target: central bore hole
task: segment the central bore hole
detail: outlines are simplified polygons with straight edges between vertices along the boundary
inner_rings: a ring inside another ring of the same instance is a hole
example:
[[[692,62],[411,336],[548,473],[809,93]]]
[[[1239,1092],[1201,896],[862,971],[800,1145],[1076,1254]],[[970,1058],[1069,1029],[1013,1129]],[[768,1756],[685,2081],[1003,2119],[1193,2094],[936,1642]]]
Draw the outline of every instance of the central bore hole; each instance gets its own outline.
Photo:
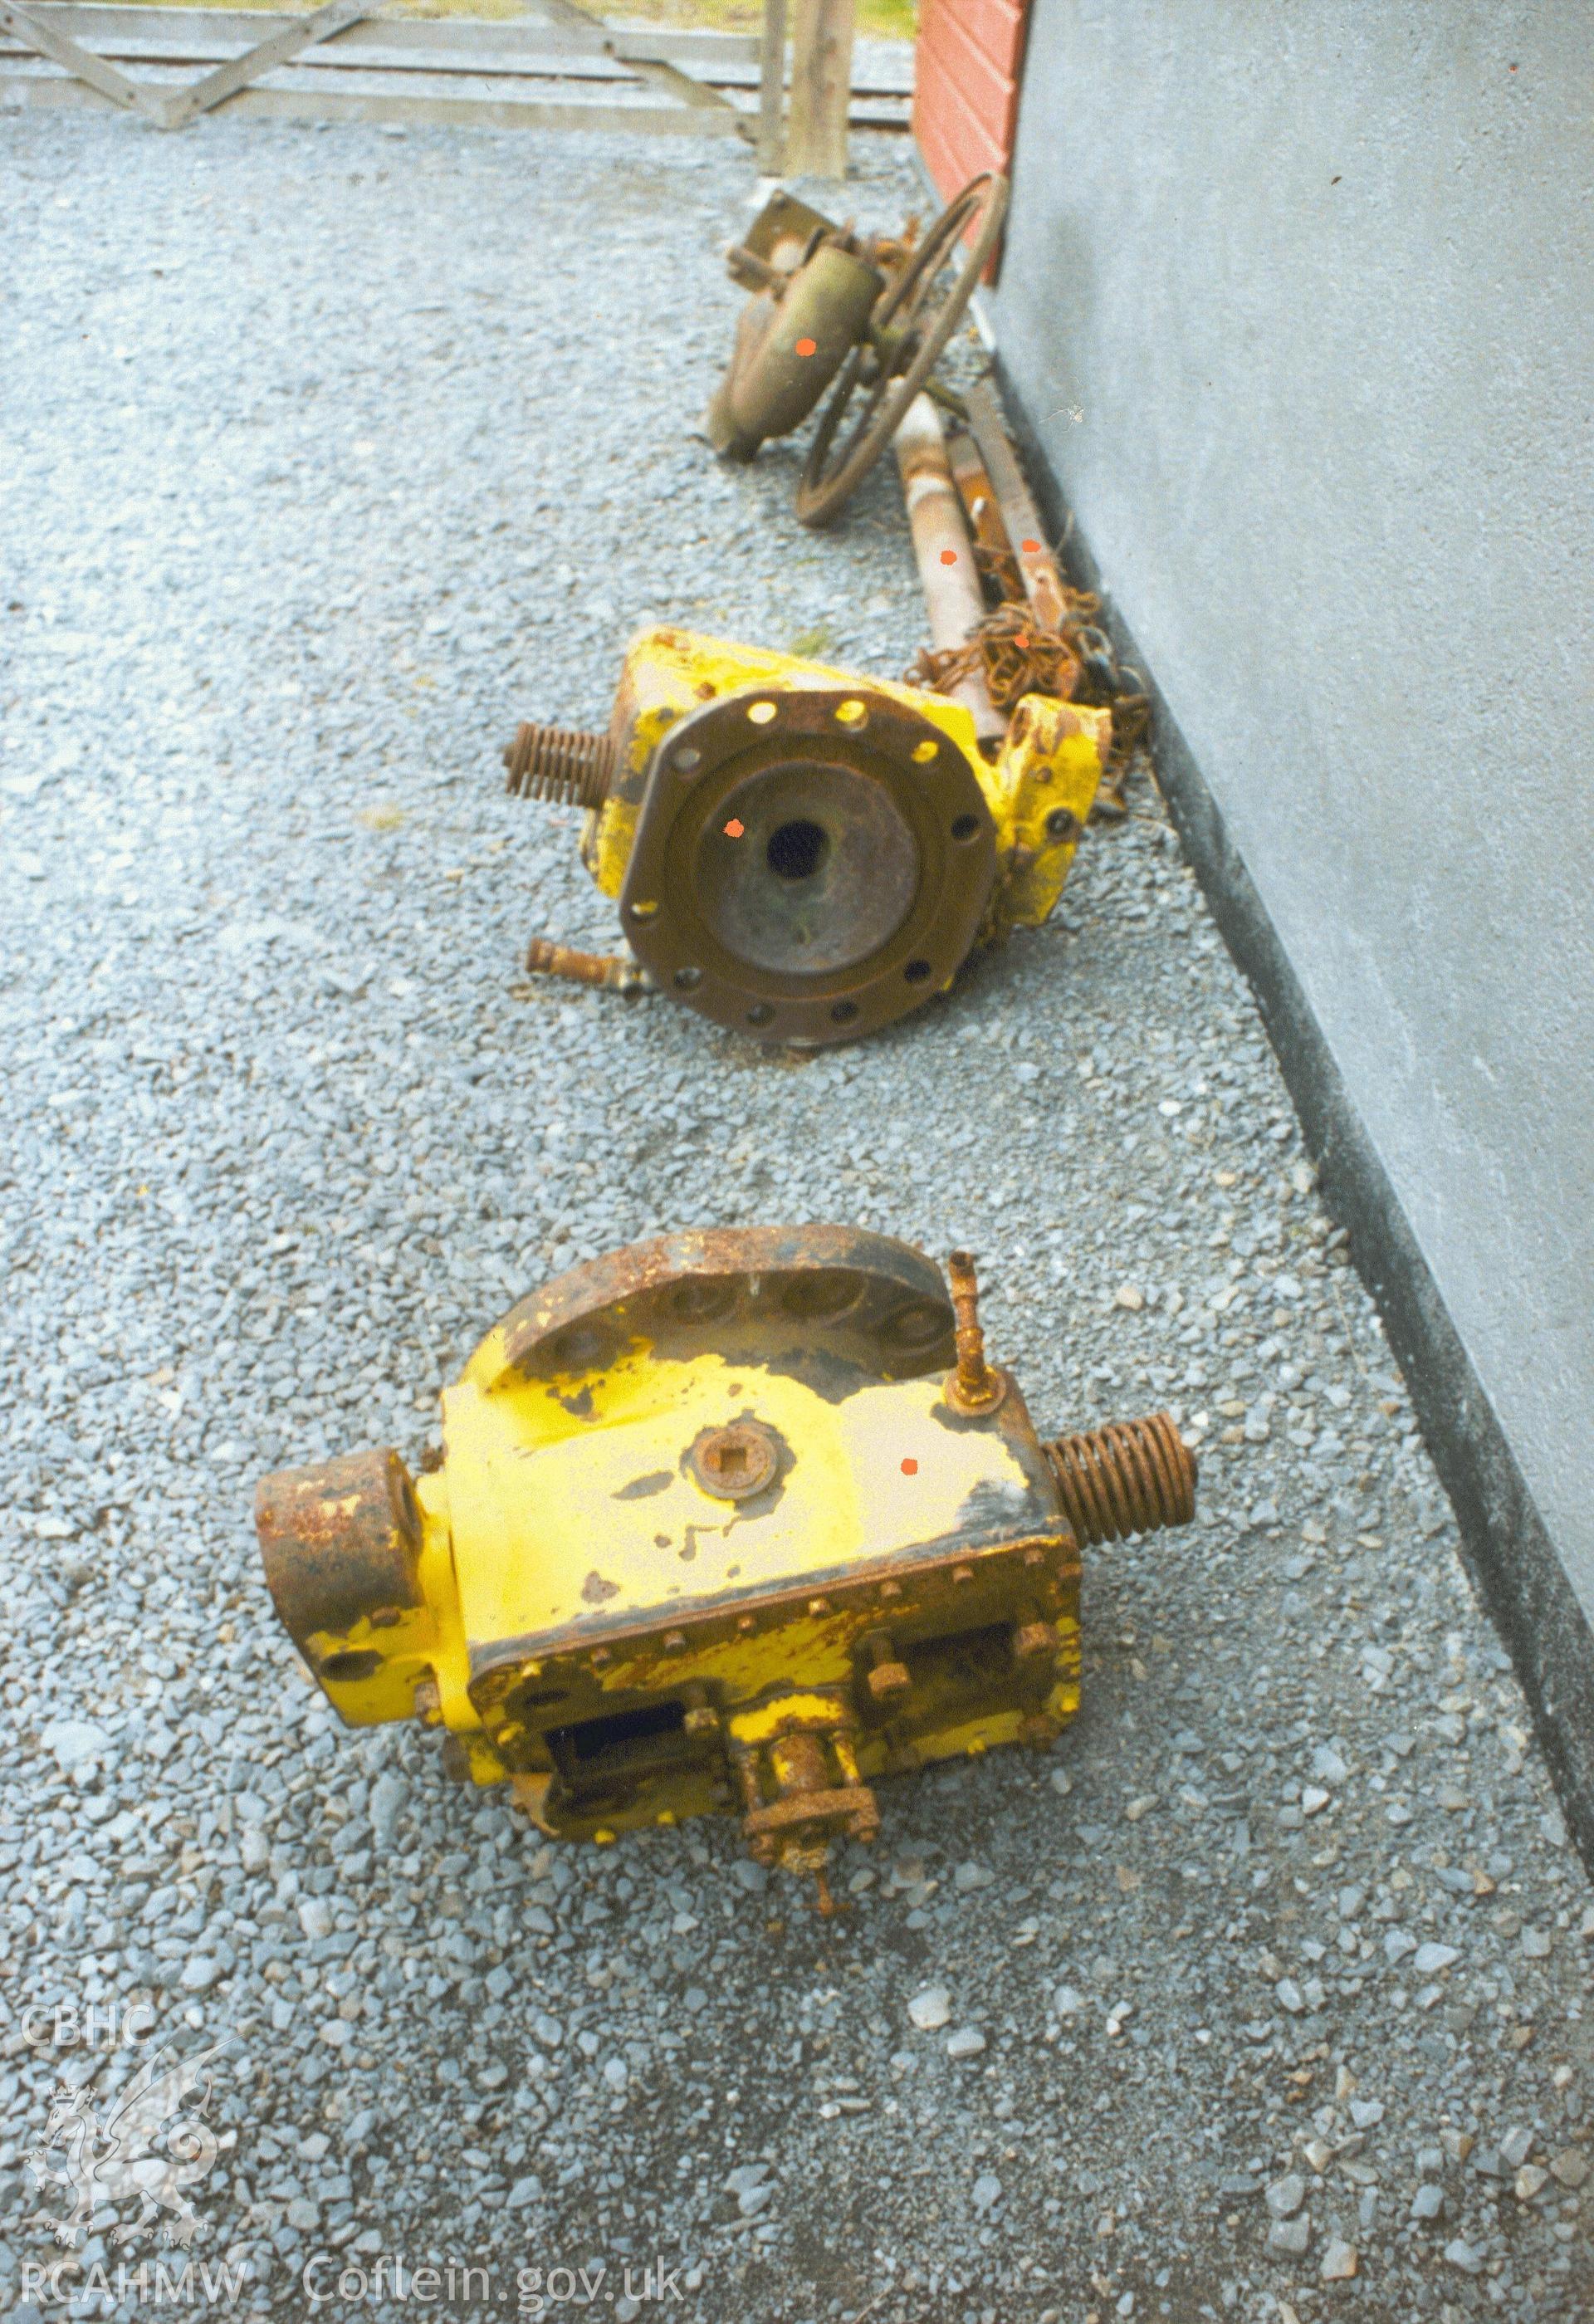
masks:
[[[745,1450],[737,1444],[719,1447],[712,1455],[710,1464],[716,1471],[727,1476],[740,1475],[745,1471],[747,1463]]]
[[[819,825],[806,818],[795,818],[779,825],[769,839],[766,851],[768,863],[778,877],[791,881],[807,880],[815,875],[830,849],[828,835]]]

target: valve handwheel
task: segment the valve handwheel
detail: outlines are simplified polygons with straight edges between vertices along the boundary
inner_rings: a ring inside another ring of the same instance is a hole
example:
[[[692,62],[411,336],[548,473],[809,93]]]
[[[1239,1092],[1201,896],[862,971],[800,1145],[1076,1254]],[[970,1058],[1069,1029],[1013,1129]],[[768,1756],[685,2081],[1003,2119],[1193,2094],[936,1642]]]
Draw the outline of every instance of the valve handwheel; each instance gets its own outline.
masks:
[[[1009,188],[1004,176],[988,171],[972,180],[939,217],[907,266],[880,297],[871,317],[868,339],[849,354],[823,410],[797,490],[796,510],[801,522],[818,529],[834,521],[855,489],[888,447],[911,401],[926,385],[994,252],[1005,216]],[[864,404],[846,434],[841,435],[853,396],[861,390]]]

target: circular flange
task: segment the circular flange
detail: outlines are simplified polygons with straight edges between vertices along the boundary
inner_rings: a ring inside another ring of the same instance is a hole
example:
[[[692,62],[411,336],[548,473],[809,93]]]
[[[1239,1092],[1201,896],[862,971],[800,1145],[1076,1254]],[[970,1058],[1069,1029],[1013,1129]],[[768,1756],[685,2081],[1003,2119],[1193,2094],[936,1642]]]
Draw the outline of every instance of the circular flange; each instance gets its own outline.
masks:
[[[661,741],[651,764],[620,903],[626,936],[657,984],[719,1023],[764,1038],[815,1047],[857,1037],[888,1024],[948,984],[973,943],[995,877],[995,833],[990,810],[969,759],[947,733],[906,705],[865,685],[850,689],[776,686],[730,694],[680,720]]]

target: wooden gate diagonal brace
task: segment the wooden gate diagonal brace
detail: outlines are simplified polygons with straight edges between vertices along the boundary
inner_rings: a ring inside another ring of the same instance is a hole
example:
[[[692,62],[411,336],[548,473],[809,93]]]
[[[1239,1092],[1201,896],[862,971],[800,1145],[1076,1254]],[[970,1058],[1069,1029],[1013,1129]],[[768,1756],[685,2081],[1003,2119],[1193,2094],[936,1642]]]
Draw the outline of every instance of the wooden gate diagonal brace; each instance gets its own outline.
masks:
[[[326,42],[376,12],[365,0],[330,0],[328,4],[208,73],[168,100],[164,125],[175,129],[226,100],[253,80],[309,47]]]
[[[140,113],[160,127],[168,125],[168,95],[138,81],[80,45],[53,25],[39,21],[13,0],[0,0],[0,23],[26,46],[53,60],[117,106]]]
[[[727,110],[736,115],[739,134],[750,140],[755,137],[754,124],[742,119],[737,109],[719,91],[706,87],[671,64],[631,53],[606,23],[570,0],[538,0],[545,15],[573,29],[591,30],[595,51],[608,56],[646,79],[669,90],[689,106]]]

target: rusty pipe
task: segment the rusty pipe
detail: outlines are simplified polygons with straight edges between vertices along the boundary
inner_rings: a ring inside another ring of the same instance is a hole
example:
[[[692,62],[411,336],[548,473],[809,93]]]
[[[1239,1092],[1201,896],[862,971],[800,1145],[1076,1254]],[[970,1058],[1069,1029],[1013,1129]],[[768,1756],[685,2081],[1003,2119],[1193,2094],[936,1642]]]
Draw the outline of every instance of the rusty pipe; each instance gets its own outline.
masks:
[[[1003,420],[1000,402],[990,379],[982,379],[969,390],[965,398],[970,427],[989,476],[1036,621],[1045,629],[1061,632],[1068,616],[1068,600],[1059,568],[1046,541],[1041,522]]]
[[[914,398],[893,438],[935,649],[944,652],[963,647],[977,630],[985,611],[967,524],[953,476],[939,415],[929,395],[922,393]],[[1006,724],[993,706],[981,669],[977,669],[945,689],[972,713],[981,741],[1000,739]]]
[[[949,467],[977,547],[983,548],[993,560],[1012,558],[1013,551],[986,466],[972,437],[962,429],[954,430],[947,442]]]
[[[948,1277],[955,1321],[956,1368],[946,1382],[944,1394],[955,1409],[970,1414],[992,1412],[1003,1398],[1006,1384],[1002,1375],[989,1366],[985,1358],[983,1332],[978,1317],[978,1284],[972,1254],[960,1249],[948,1254]]]
[[[539,936],[530,941],[525,965],[529,973],[545,974],[597,988],[613,990],[629,998],[653,990],[651,979],[638,963],[622,955],[596,954],[562,945]]]

